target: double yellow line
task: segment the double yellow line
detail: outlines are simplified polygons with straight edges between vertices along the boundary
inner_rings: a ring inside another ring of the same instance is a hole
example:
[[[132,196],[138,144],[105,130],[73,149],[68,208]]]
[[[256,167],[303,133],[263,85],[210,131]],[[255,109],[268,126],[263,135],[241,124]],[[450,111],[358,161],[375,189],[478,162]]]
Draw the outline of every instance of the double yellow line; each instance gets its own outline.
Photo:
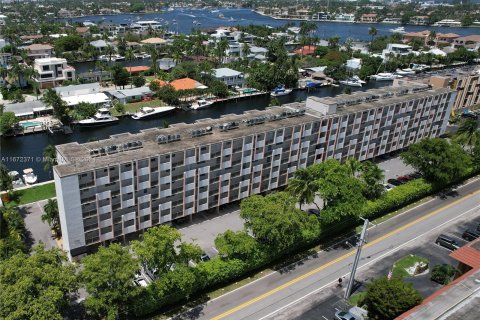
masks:
[[[317,273],[341,261],[342,261],[355,254],[355,249],[325,264],[279,286],[263,294],[241,304],[217,316],[212,318],[212,320],[220,320],[255,303],[264,299],[278,292],[291,286],[296,283]],[[474,192],[445,206],[427,214],[388,233],[364,245],[363,248],[368,248],[390,237],[403,231],[420,222],[438,214],[439,213],[447,209],[480,193],[480,189]]]

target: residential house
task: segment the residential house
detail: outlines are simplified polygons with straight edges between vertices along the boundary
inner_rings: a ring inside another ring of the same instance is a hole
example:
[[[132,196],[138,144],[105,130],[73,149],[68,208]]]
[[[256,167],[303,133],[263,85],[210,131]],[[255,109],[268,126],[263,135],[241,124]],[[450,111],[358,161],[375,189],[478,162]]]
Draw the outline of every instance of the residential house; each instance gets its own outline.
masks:
[[[90,31],[89,27],[85,26],[83,27],[76,27],[75,29],[76,33],[82,37],[83,38],[89,37],[90,35]]]
[[[129,73],[133,75],[143,73],[141,72],[145,72],[151,69],[150,68],[149,66],[133,66],[131,67],[125,67],[125,68]]]
[[[118,100],[120,103],[125,104],[134,101],[140,101],[148,97],[151,97],[152,93],[152,91],[148,88],[150,87],[142,86],[144,87],[126,89],[120,90],[107,91],[106,94],[109,95],[112,100]]]
[[[47,44],[32,44],[24,48],[27,52],[28,57],[32,59],[47,58],[53,56],[53,47]]]
[[[162,80],[157,79],[153,80],[153,81],[157,82],[160,86],[169,85],[171,85],[174,89],[178,91],[182,90],[203,89],[207,89],[208,87],[197,81],[193,79],[189,78],[184,78],[180,79],[174,80],[168,83]]]
[[[310,45],[306,45],[298,49],[294,50],[294,52],[295,54],[303,56],[308,55],[314,55],[316,48],[316,46]]]
[[[105,40],[94,40],[96,41],[91,41],[90,43],[97,51],[101,52],[105,50],[109,45]]]
[[[357,70],[361,68],[362,60],[359,58],[353,58],[346,61],[346,68],[352,70]]]
[[[117,24],[112,23],[104,21],[100,23],[97,26],[100,32],[101,33],[114,34],[117,28]]]
[[[470,36],[459,37],[453,40],[453,42],[452,46],[455,48],[461,47],[465,47],[471,49],[478,49],[480,46],[480,35],[468,35]]]
[[[159,69],[165,71],[169,71],[175,67],[176,66],[176,62],[173,58],[169,58],[165,57],[157,60],[157,64]]]
[[[443,44],[452,44],[456,38],[461,37],[457,34],[453,33],[437,33],[436,36],[436,40],[435,38],[436,45]]]
[[[407,55],[411,53],[413,53],[412,48],[412,46],[403,44],[395,44],[389,43],[391,44],[387,44],[387,48],[382,51],[382,55],[381,55],[384,60],[388,60],[391,56],[397,57],[395,56],[402,56]]]
[[[83,95],[102,92],[102,89],[99,83],[89,83],[87,84],[73,85],[57,87],[53,88],[60,97],[65,97],[79,95]]]
[[[60,18],[69,18],[73,16],[75,14],[71,13],[73,12],[64,8],[62,8],[58,11],[57,16]]]
[[[378,19],[378,15],[375,13],[365,13],[367,14],[362,14],[360,18],[360,22],[363,23],[376,23]]]
[[[250,46],[250,53],[247,57],[252,60],[252,59],[261,60],[261,61],[266,60],[266,56],[268,52],[268,49],[262,47],[254,46]]]
[[[160,38],[156,37],[154,38],[150,38],[142,40],[141,43],[143,45],[151,45],[158,49],[166,45],[168,42],[167,40]]]
[[[99,83],[88,83],[90,84],[72,85],[61,87],[57,87],[54,89],[57,93],[68,106],[73,107],[83,102],[93,104],[97,106],[102,106],[110,103],[110,99],[102,90]]]
[[[427,25],[429,22],[429,16],[415,16],[411,17],[409,22],[412,24],[417,25]]]
[[[54,87],[58,84],[65,80],[75,80],[75,68],[67,64],[67,60],[62,58],[51,57],[49,58],[45,58],[35,59],[34,64],[34,68],[38,75],[35,80],[39,85],[40,89]]]
[[[355,20],[355,16],[354,14],[344,13],[340,13],[335,16],[335,21],[350,22],[354,22]]]
[[[426,45],[427,41],[428,36],[429,38],[430,32],[429,30],[423,30],[425,31],[413,32],[408,32],[403,35],[403,42],[405,43],[409,43],[413,41],[414,40],[419,40]]]
[[[4,108],[4,112],[13,112],[18,120],[22,120],[34,118],[43,115],[50,113],[53,110],[52,107],[48,107],[42,100],[35,100],[31,101],[27,101],[18,103],[5,104]]]
[[[213,69],[213,76],[215,79],[223,82],[230,87],[243,87],[245,82],[245,78],[243,73],[229,68],[219,68],[217,69]]]

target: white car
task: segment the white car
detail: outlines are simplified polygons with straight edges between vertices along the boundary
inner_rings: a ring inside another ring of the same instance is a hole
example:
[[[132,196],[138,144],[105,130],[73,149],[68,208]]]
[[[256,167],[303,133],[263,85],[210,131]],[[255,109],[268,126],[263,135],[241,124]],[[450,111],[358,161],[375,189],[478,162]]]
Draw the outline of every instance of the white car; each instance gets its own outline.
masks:
[[[345,311],[337,311],[335,314],[336,319],[343,320],[363,320],[363,317],[360,317],[349,312]]]

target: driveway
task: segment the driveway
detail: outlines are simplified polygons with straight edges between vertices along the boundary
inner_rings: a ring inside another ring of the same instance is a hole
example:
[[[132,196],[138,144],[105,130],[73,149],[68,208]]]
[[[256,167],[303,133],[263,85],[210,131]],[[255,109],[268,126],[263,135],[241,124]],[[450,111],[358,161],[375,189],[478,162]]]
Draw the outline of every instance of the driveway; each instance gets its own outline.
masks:
[[[44,212],[43,207],[47,202],[47,200],[42,200],[27,205],[19,206],[19,210],[21,214],[24,219],[27,232],[27,237],[26,242],[29,247],[31,247],[41,242],[45,244],[45,248],[49,249],[57,247],[55,239],[52,235],[51,230],[48,224],[41,221],[41,216]]]

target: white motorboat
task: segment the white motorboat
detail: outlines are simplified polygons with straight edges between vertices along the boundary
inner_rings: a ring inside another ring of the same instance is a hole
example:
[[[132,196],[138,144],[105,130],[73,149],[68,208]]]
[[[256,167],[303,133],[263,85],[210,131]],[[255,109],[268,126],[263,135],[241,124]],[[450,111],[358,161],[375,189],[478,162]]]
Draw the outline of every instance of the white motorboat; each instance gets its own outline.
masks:
[[[137,112],[131,115],[132,118],[136,120],[140,120],[148,118],[153,116],[160,115],[164,115],[171,112],[175,109],[175,107],[169,106],[166,106],[162,107],[158,107],[154,108],[150,107],[143,107]]]
[[[34,174],[33,169],[29,168],[23,170],[24,176],[23,174],[23,179],[26,185],[31,185],[36,183],[38,179],[36,175]]]
[[[403,27],[399,27],[390,29],[388,30],[393,33],[398,33],[402,34],[406,33],[405,28]]]
[[[270,95],[273,97],[284,96],[290,94],[292,91],[292,89],[285,89],[284,85],[279,85],[271,91]]]
[[[392,81],[397,78],[402,78],[402,76],[397,74],[389,73],[378,73],[378,74],[370,76],[370,78],[375,80],[378,81]]]
[[[404,69],[397,69],[395,73],[399,75],[412,75],[416,74],[415,70],[408,68]]]
[[[196,102],[192,104],[191,108],[195,110],[206,108],[210,106],[215,102],[213,101],[208,101],[204,99],[200,99],[196,101]]]
[[[114,61],[118,61],[123,60],[126,58],[117,54],[112,54],[114,55],[100,55],[97,59],[97,60],[102,61],[108,61],[106,62]]]
[[[355,87],[362,87],[362,82],[355,78],[352,77],[345,80],[340,80],[339,83],[343,85]]]
[[[118,123],[119,119],[116,117],[112,116],[108,108],[100,108],[94,116],[90,118],[78,121],[77,123],[79,126],[86,127],[90,127],[107,125],[111,124]]]
[[[353,76],[351,78],[357,81],[362,84],[366,84],[366,81],[361,80],[357,75]]]

